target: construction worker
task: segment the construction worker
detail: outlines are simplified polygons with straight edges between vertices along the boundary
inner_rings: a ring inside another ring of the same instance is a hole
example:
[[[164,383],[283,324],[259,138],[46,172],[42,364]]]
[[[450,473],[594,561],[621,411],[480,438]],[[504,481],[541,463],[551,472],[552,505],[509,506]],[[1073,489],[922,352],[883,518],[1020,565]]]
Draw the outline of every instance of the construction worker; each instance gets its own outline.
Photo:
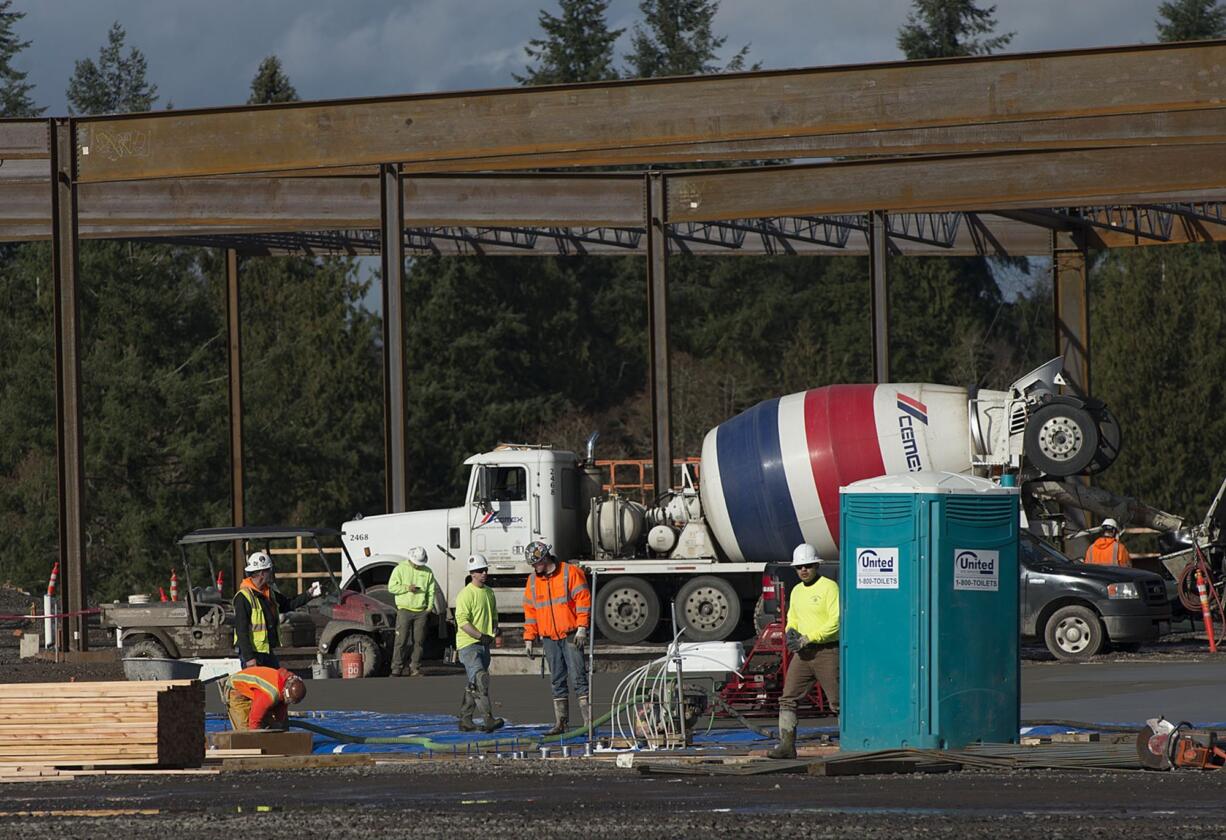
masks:
[[[786,642],[788,650],[793,653],[786,672],[780,704],[779,725],[780,744],[767,754],[772,758],[796,758],[797,704],[810,692],[816,682],[820,685],[834,714],[838,715],[839,693],[839,596],[837,584],[819,573],[821,561],[813,545],[801,544],[794,549],[791,566],[797,571],[800,582],[791,592],[786,621]]]
[[[306,688],[304,681],[286,669],[256,666],[244,669],[230,676],[223,688],[229,718],[234,730],[243,731],[262,729],[283,729],[287,727],[288,705],[299,703],[305,696]]]
[[[420,546],[414,546],[407,551],[407,559],[396,566],[389,579],[388,590],[395,598],[397,616],[391,675],[395,677],[404,675],[406,654],[411,644],[412,652],[409,667],[409,676],[417,676],[421,674],[420,665],[430,612],[436,611],[437,584],[433,573],[427,564],[428,558],[426,550]]]
[[[1113,565],[1129,567],[1133,566],[1130,554],[1127,549],[1118,538],[1119,526],[1118,522],[1112,518],[1107,518],[1102,522],[1100,535],[1088,548],[1084,558],[1085,564]]]
[[[533,570],[524,589],[524,636],[525,652],[531,660],[535,655],[535,639],[541,639],[551,675],[555,725],[545,734],[554,735],[567,731],[568,721],[568,676],[573,685],[586,724],[588,720],[588,681],[583,652],[588,642],[591,605],[591,594],[585,573],[576,565],[559,561],[552,553],[551,546],[541,541],[533,541],[525,549],[525,555]]]
[[[292,599],[279,592],[273,583],[273,565],[270,555],[263,551],[256,551],[248,557],[245,569],[247,576],[242,582],[233,600],[234,612],[234,642],[244,669],[258,665],[277,669],[281,665],[274,651],[279,645],[279,629],[280,615],[298,608],[323,593],[320,581],[313,582],[307,591]]]
[[[495,595],[486,584],[488,577],[488,562],[482,554],[473,554],[466,560],[470,581],[458,595],[455,607],[455,620],[457,628],[456,648],[459,659],[464,666],[468,680],[462,703],[458,728],[462,731],[474,731],[479,728],[488,733],[501,728],[506,721],[494,716],[489,691],[490,648],[500,633]],[[483,716],[483,725],[478,727],[472,718],[475,710]]]

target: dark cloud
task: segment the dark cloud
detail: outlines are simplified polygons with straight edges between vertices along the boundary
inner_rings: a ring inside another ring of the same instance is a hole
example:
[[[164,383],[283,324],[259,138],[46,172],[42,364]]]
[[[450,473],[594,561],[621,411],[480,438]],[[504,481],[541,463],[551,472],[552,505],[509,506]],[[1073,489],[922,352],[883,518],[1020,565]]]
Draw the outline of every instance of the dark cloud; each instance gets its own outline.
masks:
[[[17,0],[16,7],[28,14],[19,26],[19,35],[34,42],[18,64],[30,72],[38,101],[55,113],[66,112],[64,93],[75,60],[96,56],[111,23],[118,20],[128,31],[128,43],[141,49],[149,60],[149,79],[159,86],[162,105],[171,100],[179,108],[243,103],[258,63],[268,54],[280,55],[294,85],[305,99],[322,99],[506,86],[525,65],[524,44],[539,33],[537,15],[540,7],[556,8],[551,0],[290,0]],[[753,59],[771,68],[897,60],[896,32],[911,5],[907,0],[723,0],[716,28],[728,37],[729,53],[748,41]],[[1011,51],[1034,51],[1153,41],[1156,0],[997,0],[1002,29],[1017,32]],[[610,25],[630,29],[637,18],[637,0],[612,0]],[[619,46],[619,55],[628,50],[628,32]]]

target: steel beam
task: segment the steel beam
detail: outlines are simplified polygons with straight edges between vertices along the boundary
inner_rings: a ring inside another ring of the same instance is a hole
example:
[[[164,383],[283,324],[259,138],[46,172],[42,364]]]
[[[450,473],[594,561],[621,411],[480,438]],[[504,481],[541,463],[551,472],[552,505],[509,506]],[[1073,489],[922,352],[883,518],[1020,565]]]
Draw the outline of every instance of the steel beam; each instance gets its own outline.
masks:
[[[81,349],[79,271],[79,254],[77,232],[77,188],[74,176],[73,120],[49,121],[56,140],[50,149],[52,169],[56,174],[51,191],[52,241],[52,273],[54,286],[58,516],[59,534],[58,550],[62,570],[63,602],[71,616],[61,623],[60,649],[85,650],[89,648],[85,618],[79,613],[87,607],[86,568],[84,455],[80,381]]]
[[[232,525],[239,528],[245,525],[244,485],[245,477],[243,450],[243,415],[240,286],[238,252],[231,247],[224,250],[225,261],[228,376],[229,427]],[[232,572],[231,585],[235,591],[245,575],[242,541],[234,541],[232,548]]]
[[[890,381],[888,273],[889,228],[886,213],[874,210],[870,215],[868,231],[869,244],[871,326],[874,382],[884,383]]]
[[[1062,247],[1052,232],[1051,263],[1053,291],[1054,321],[1056,353],[1064,357],[1064,369],[1072,385],[1077,389],[1087,394],[1091,393],[1091,359],[1088,280],[1088,251],[1083,238],[1075,236],[1076,243],[1071,247]]]
[[[383,320],[384,395],[385,461],[385,495],[387,512],[407,511],[408,495],[407,423],[408,417],[407,380],[405,352],[404,271],[404,194],[399,167],[394,164],[381,166],[380,210],[382,246],[381,255]]]
[[[678,143],[747,141],[770,138],[1117,114],[1140,114],[1222,106],[1221,67],[1226,64],[1226,41],[1154,45],[1022,55],[985,56],[929,61],[569,85],[456,94],[434,94],[328,103],[309,103],[83,118],[78,178],[87,182],[222,174],[562,152],[565,165],[588,165],[587,152]]]
[[[6,166],[10,161],[21,160],[48,160],[51,156],[52,138],[47,119],[31,119],[27,120],[0,120],[0,158]],[[45,163],[36,168],[42,172],[45,179],[49,179],[51,170]],[[0,177],[6,177],[8,173],[0,172]]]
[[[658,498],[671,489],[672,471],[671,400],[671,358],[669,346],[668,309],[668,264],[666,181],[661,172],[652,172],[644,177],[647,243],[648,327],[652,419],[653,465],[655,493]]]

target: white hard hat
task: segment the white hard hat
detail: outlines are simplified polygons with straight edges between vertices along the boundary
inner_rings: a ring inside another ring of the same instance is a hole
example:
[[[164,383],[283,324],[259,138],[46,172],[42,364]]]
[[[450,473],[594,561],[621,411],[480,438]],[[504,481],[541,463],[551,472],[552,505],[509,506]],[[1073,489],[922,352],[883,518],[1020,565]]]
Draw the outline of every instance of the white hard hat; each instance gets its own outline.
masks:
[[[477,553],[469,556],[467,563],[467,569],[469,573],[476,571],[484,570],[488,569],[488,563],[486,558],[483,554]]]
[[[260,550],[249,555],[246,562],[245,571],[249,573],[257,572],[272,569],[273,565],[271,558],[268,553]]]
[[[1119,525],[1117,521],[1113,518],[1106,518],[1102,523],[1102,529],[1109,529],[1117,531],[1119,530]]]
[[[407,553],[408,559],[415,565],[422,566],[427,564],[428,560],[428,556],[426,550],[420,546],[414,546],[409,549]]]
[[[794,548],[791,565],[794,567],[799,566],[804,566],[816,564],[821,562],[814,547],[808,543],[803,543]]]

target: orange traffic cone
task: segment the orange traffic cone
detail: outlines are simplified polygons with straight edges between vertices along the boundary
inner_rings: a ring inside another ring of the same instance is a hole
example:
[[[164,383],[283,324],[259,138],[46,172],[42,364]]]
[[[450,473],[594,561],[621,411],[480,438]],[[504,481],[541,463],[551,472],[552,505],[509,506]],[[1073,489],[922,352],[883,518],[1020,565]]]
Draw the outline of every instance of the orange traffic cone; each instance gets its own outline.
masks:
[[[56,585],[58,577],[59,561],[57,560],[54,564],[49,579],[47,590],[47,595],[53,597],[55,596]]]
[[[216,587],[220,595],[223,591],[224,575],[224,570],[219,569],[217,574],[216,581]]]
[[[167,596],[163,587],[159,587],[160,599],[161,602],[169,602]]]

